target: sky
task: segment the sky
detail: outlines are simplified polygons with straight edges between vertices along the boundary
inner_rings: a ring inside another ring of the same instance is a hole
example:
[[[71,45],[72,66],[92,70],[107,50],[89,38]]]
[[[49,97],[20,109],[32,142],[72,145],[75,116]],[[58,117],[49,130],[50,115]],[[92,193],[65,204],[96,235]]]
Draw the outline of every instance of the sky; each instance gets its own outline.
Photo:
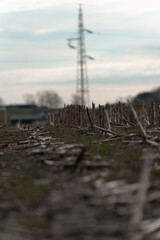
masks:
[[[93,31],[93,34],[85,34],[86,48],[88,55],[94,57],[94,61],[88,60],[87,65],[89,82],[90,100],[98,104],[103,104],[136,95],[138,92],[149,91],[159,86],[160,78],[160,0],[93,0],[81,0],[81,2],[74,0],[61,0],[57,1],[51,0],[0,0],[0,96],[6,104],[11,103],[22,103],[24,100],[23,96],[28,93],[35,94],[39,91],[52,89],[58,93],[63,99],[64,103],[70,103],[72,94],[74,94],[76,89],[76,67],[77,55],[76,51],[68,47],[67,42],[67,38],[76,38],[78,22],[78,4],[81,3],[83,8],[85,28]]]

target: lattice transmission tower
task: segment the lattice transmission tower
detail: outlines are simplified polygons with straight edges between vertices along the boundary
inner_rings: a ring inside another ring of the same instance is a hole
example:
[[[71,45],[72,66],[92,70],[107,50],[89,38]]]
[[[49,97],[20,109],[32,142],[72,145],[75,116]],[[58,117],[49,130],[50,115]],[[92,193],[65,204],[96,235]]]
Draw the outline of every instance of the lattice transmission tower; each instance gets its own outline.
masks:
[[[78,28],[77,37],[75,38],[70,38],[68,39],[68,43],[69,47],[74,48],[72,49],[77,49],[77,70],[76,89],[76,94],[79,98],[80,100],[80,104],[83,105],[87,104],[89,107],[89,88],[87,72],[87,59],[94,60],[94,58],[86,54],[85,39],[85,32],[90,33],[92,34],[93,32],[89,30],[84,28],[83,17],[82,5],[80,3],[79,5],[78,24]],[[77,41],[77,47],[76,47],[72,45],[72,41]]]

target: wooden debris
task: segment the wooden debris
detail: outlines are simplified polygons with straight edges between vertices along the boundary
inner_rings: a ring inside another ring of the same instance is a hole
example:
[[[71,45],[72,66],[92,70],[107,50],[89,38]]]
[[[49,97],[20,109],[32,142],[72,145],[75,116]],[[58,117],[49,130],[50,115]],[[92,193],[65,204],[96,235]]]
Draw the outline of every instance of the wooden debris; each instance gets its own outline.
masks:
[[[83,166],[82,164],[84,159],[85,151],[86,153],[86,148],[82,147],[82,148],[73,166],[73,169],[76,173],[77,174],[80,172]]]
[[[92,130],[93,128],[93,123],[90,116],[88,108],[86,108],[87,113],[90,124]]]
[[[109,134],[117,136],[120,136],[120,134],[118,134],[112,131],[110,131],[104,128],[94,125],[93,124],[93,128],[94,128],[103,132],[109,133]]]
[[[138,190],[136,204],[133,213],[133,217],[132,215],[130,230],[129,235],[129,239],[134,240],[139,240],[143,239],[143,232],[139,232],[139,227],[143,219],[144,212],[144,208],[147,201],[147,193],[150,183],[150,177],[152,166],[153,158],[154,160],[155,156],[150,148],[147,150],[146,150],[142,158],[144,161],[144,163],[141,172],[139,189]]]
[[[128,102],[132,111],[133,114],[138,126],[139,126],[139,132],[142,137],[143,137],[144,141],[146,141],[146,143],[148,139],[147,136],[146,132],[141,123],[139,120],[139,119],[135,110],[132,105],[130,101],[128,99]]]
[[[6,127],[5,123],[4,125],[0,125],[0,129],[1,129]]]

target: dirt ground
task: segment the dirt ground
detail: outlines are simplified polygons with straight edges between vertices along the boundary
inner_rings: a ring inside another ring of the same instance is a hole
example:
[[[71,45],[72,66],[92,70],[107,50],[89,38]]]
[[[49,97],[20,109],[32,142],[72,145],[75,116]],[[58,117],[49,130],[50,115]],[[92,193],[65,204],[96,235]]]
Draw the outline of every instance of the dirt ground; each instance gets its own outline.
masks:
[[[90,134],[72,129],[45,128],[42,129],[36,128],[29,129],[0,129],[0,136],[0,240],[48,240],[52,239],[61,240],[120,240],[129,239],[136,240],[140,239],[151,240],[160,240],[160,159],[159,150],[144,143],[138,138],[135,139],[130,131],[126,132],[126,137],[122,139],[118,138],[114,139],[94,133]],[[143,193],[146,199],[141,201],[139,198],[141,176],[143,171],[144,157],[148,152],[151,153],[152,163],[147,193]],[[141,214],[133,224],[134,215],[138,205]]]

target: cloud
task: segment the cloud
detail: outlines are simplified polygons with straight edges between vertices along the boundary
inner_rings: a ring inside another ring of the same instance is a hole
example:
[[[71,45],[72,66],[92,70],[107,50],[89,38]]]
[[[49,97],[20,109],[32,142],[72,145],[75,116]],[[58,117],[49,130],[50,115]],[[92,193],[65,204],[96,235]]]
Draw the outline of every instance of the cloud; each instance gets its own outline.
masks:
[[[151,80],[156,83],[160,75],[160,62],[155,58],[148,58],[140,56],[128,56],[121,58],[117,58],[117,59],[104,62],[88,62],[88,73],[90,81],[91,82],[97,83],[101,84],[105,82],[107,83],[109,78],[113,80],[111,81],[115,83],[120,82],[123,84],[130,82],[134,83],[138,83],[141,78],[145,81]],[[64,84],[70,84],[75,82],[76,72],[76,65],[71,62],[67,62],[66,66],[62,64],[61,66],[56,66],[48,68],[49,67],[37,68],[32,68],[12,69],[8,70],[0,71],[0,86],[5,86],[5,85],[13,87],[16,85],[32,85],[30,86],[53,84],[51,85]]]
[[[89,71],[90,69],[92,75],[96,75],[100,77],[109,76],[121,77],[125,76],[137,76],[135,75],[144,76],[155,76],[160,75],[160,62],[156,59],[158,58],[149,58],[151,57],[146,58],[146,56],[141,56],[137,55],[135,56],[127,56],[122,58],[122,57],[117,59],[113,59],[107,62],[89,64]]]
[[[118,58],[114,60],[103,62],[88,62],[88,68],[89,76],[96,78],[113,77],[119,77],[140,76],[146,77],[149,76],[155,76],[160,75],[160,62],[155,58],[148,58],[140,56],[134,56],[130,57],[128,56],[123,58]],[[1,84],[6,84],[8,82],[13,85],[14,84],[23,84],[27,83],[30,84],[49,81],[55,82],[59,82],[61,85],[61,82],[66,82],[73,79],[76,71],[76,66],[71,63],[65,66],[61,67],[43,68],[31,69],[33,68],[23,69],[13,69],[0,72]]]
[[[0,12],[3,13],[16,12],[27,11],[36,10],[40,9],[53,7],[59,5],[60,2],[48,0],[32,0],[31,2],[27,0],[1,0],[0,3]],[[67,1],[62,1],[62,3],[65,3]]]
[[[29,69],[15,69],[11,70],[3,71],[0,72],[0,77],[1,79],[0,86],[8,85],[6,87],[11,86],[13,89],[15,85],[21,85],[25,87],[26,85],[30,85],[36,87],[35,85],[41,84],[42,85],[48,84],[48,82],[52,84],[50,85],[57,84],[61,84],[69,81],[69,83],[72,76],[73,78],[72,73],[74,72],[74,68],[72,67],[63,67],[59,68],[55,68]]]
[[[94,2],[91,0],[81,0],[81,3],[86,7],[91,7],[97,10],[98,11],[112,13],[126,13],[127,15],[132,13],[136,14],[139,13],[143,13],[152,11],[156,11],[160,9],[160,5],[159,0],[148,1],[144,0],[139,1],[139,0],[130,1],[126,0],[95,0]],[[65,5],[68,6],[70,5],[74,6],[79,4],[79,0],[61,0],[57,1],[45,0],[32,0],[31,2],[27,0],[1,0],[0,3],[0,13],[17,12],[24,11],[37,10],[45,8],[49,8],[54,7]]]
[[[103,63],[93,63],[88,64],[91,99],[98,103],[102,103],[105,101],[114,101],[119,97],[124,97],[130,95],[134,95],[141,91],[148,90],[159,85],[160,71],[160,62],[153,58],[147,58],[140,56],[135,57],[125,57],[125,58]],[[5,101],[10,102],[18,102],[22,101],[22,96],[26,93],[35,93],[40,90],[47,89],[52,89],[57,91],[63,97],[65,102],[69,102],[72,94],[75,92],[76,76],[76,70],[75,65],[70,64],[62,67],[47,68],[27,69],[15,69],[3,71],[0,72],[0,79],[1,97],[3,97]]]
[[[1,55],[0,60],[1,67],[0,74],[0,88],[4,98],[8,97],[9,101],[20,101],[22,93],[36,91],[40,89],[56,88],[59,91],[66,88],[67,92],[63,91],[64,98],[69,99],[70,94],[74,92],[76,79],[76,51],[71,51],[66,44],[66,39],[74,37],[77,29],[78,0],[61,0],[57,1],[47,0],[0,0],[0,51]],[[160,37],[159,30],[160,15],[153,12],[160,10],[160,0],[154,0],[150,1],[142,0],[129,1],[127,0],[82,0],[84,14],[85,26],[92,29],[95,33],[94,35],[86,35],[87,54],[95,57],[96,61],[88,62],[88,69],[91,92],[94,93],[94,86],[99,83],[96,88],[104,94],[102,87],[112,84],[110,90],[115,97],[120,95],[117,89],[113,92],[111,89],[113,85],[119,88],[121,83],[125,90],[123,95],[128,92],[124,86],[135,86],[137,83],[137,90],[140,86],[145,87],[141,82],[156,86],[159,81],[160,73],[160,65],[158,47]],[[109,92],[107,92],[109,99],[113,99]],[[100,96],[95,92],[95,99]],[[135,92],[134,88],[132,87],[130,91]],[[122,93],[124,91],[120,88]],[[17,92],[19,88],[20,92]]]
[[[56,32],[56,29],[54,28],[47,28],[43,29],[36,29],[33,33],[40,35],[51,33]]]
[[[86,9],[92,9],[93,12],[111,14],[117,14],[114,16],[115,18],[120,15],[123,17],[124,16],[132,16],[130,15],[136,16],[147,13],[151,13],[156,11],[156,12],[160,10],[160,4],[159,0],[148,1],[144,0],[136,0],[132,1],[126,0],[94,0],[96,1],[88,0],[81,0],[82,3]]]

